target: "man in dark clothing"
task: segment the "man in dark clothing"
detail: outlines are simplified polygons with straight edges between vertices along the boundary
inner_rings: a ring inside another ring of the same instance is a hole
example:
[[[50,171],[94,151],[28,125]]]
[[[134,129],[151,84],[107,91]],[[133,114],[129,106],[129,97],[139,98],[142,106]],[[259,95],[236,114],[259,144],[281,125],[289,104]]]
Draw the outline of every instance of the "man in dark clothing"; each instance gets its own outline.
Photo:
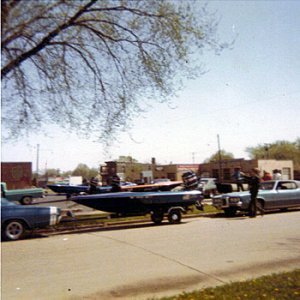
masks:
[[[259,210],[261,215],[265,214],[263,208],[258,205],[257,204],[257,196],[259,189],[260,182],[261,180],[259,175],[261,171],[257,168],[253,168],[251,171],[250,176],[248,176],[243,173],[242,174],[249,185],[249,189],[251,197],[251,199],[249,205],[249,216],[252,217],[256,217],[257,215],[257,210]]]

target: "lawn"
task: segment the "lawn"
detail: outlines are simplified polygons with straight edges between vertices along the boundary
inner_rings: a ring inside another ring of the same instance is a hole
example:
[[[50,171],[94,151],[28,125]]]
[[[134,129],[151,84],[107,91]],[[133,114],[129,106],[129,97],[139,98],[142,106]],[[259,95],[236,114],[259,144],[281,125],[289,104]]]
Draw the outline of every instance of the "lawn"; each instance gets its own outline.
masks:
[[[159,298],[161,300],[230,300],[259,300],[263,299],[270,300],[300,300],[300,269],[290,272],[276,274],[260,277],[259,278],[242,282],[235,282],[214,288],[208,288],[198,291],[188,293],[184,293],[171,297]],[[158,299],[158,298],[151,298],[154,299]]]

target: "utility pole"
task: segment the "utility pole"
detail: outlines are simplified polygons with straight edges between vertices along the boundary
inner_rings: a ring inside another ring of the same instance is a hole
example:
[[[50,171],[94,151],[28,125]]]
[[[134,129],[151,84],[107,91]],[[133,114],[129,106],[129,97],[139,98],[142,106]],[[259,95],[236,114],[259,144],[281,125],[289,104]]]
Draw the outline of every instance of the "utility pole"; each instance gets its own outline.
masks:
[[[194,165],[195,161],[195,152],[192,152],[192,162]]]
[[[39,152],[40,148],[39,150],[40,145],[38,143],[37,145],[37,149],[36,164],[36,183],[38,187],[38,180],[39,174],[38,176],[39,170]]]
[[[269,152],[270,144],[266,144],[265,142],[264,146],[265,154],[266,157],[264,158],[269,159]]]
[[[218,158],[219,164],[219,181],[222,182],[222,158],[221,154],[220,141],[219,134],[217,135],[218,145],[218,154],[219,160]]]

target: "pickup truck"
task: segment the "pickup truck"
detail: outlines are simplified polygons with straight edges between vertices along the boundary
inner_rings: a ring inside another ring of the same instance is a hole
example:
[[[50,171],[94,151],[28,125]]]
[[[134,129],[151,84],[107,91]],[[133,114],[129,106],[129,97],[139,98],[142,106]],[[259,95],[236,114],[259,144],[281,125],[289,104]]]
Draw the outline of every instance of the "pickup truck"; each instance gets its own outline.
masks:
[[[39,198],[44,197],[44,192],[42,188],[38,188],[18,189],[8,190],[5,182],[1,182],[1,196],[5,198],[10,201],[17,201],[22,204],[25,205],[31,204],[33,200],[33,198]]]

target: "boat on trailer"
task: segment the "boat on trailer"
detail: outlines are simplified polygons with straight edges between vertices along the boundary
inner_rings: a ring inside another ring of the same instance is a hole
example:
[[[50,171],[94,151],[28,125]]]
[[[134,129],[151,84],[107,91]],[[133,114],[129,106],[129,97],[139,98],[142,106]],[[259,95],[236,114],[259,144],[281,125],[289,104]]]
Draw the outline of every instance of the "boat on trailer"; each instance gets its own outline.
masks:
[[[137,185],[127,185],[121,186],[121,190],[124,191],[147,192],[154,191],[169,191],[174,188],[178,186],[183,183],[180,181],[171,181],[169,182],[165,182],[153,184]],[[89,193],[89,185],[75,185],[53,184],[48,184],[47,187],[57,194],[66,194],[67,198],[70,198],[73,194],[73,196],[78,195],[82,193]],[[112,186],[97,186],[96,194],[111,193]]]
[[[66,194],[66,197],[69,198],[73,195],[77,195],[81,193],[88,193],[89,189],[89,186],[87,185],[68,185],[54,184],[51,184],[47,185],[47,187],[57,194]],[[98,186],[97,189],[97,193],[106,193],[110,192],[112,187],[110,186]]]
[[[203,198],[202,193],[198,191],[179,191],[175,192],[169,191],[164,191],[162,192],[123,192],[99,194],[87,195],[83,195],[72,197],[71,200],[77,203],[97,210],[114,213],[120,216],[134,216],[151,214],[151,219],[154,223],[159,224],[163,221],[164,217],[166,214],[170,223],[180,223],[183,212],[184,213],[193,205],[199,205]]]

